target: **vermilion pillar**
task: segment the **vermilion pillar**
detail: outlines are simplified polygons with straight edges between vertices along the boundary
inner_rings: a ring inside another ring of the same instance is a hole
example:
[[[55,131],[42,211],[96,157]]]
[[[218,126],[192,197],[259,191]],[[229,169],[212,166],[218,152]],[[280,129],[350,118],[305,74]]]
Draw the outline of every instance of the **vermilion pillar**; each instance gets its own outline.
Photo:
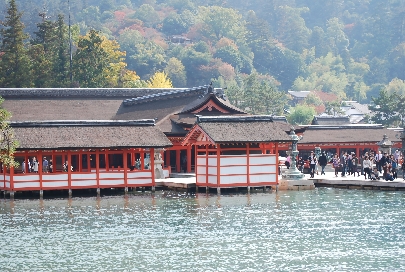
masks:
[[[180,150],[176,150],[176,172],[179,172],[177,173],[181,172],[181,168],[180,155]]]
[[[191,147],[192,149],[191,145],[188,145],[187,148],[187,172],[190,173],[191,171],[191,160],[192,162],[191,153]]]

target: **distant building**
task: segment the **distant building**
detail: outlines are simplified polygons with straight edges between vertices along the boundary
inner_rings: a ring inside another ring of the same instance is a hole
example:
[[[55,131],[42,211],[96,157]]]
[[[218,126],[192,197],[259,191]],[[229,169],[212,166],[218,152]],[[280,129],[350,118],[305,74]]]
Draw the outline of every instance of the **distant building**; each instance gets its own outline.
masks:
[[[311,92],[309,91],[289,91],[287,92],[291,95],[292,99],[291,103],[295,106],[296,105],[304,100]]]
[[[176,44],[184,44],[184,45],[188,44],[192,44],[192,40],[184,36],[180,35],[173,35],[168,37],[169,42]]]

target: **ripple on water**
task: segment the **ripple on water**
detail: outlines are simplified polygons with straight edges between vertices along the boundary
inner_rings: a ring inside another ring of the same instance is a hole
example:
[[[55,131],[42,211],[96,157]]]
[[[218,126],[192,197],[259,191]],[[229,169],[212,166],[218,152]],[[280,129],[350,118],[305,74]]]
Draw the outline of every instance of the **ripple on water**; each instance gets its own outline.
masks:
[[[210,195],[200,194],[193,196],[169,193],[157,193],[153,195],[138,195],[126,197],[84,198],[44,200],[0,200],[0,238],[2,242],[0,271],[36,271],[40,270],[75,271],[238,271],[314,271],[377,271],[381,270],[398,271],[405,270],[405,216],[403,212],[405,198],[403,193],[329,189],[324,188],[311,191],[298,191],[244,195]]]

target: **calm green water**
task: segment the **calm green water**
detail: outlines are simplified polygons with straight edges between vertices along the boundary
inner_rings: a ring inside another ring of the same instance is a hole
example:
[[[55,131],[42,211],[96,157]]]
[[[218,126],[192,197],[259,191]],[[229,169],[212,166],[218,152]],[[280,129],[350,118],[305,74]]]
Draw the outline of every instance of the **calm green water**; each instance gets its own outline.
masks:
[[[273,193],[261,193],[217,196],[202,194],[188,196],[171,192],[158,192],[154,195],[136,195],[111,197],[40,200],[0,200],[0,271],[405,271],[405,193],[330,189],[323,188],[310,191],[293,191]]]

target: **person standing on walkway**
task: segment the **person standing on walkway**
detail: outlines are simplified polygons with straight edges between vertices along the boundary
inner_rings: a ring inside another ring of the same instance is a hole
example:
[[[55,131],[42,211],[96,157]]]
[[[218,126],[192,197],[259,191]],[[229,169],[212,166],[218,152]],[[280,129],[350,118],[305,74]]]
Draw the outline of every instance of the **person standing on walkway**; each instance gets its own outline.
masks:
[[[48,171],[48,161],[45,156],[43,159],[43,164],[42,171],[43,173],[47,173]]]
[[[381,174],[382,170],[383,164],[382,166],[380,162],[383,156],[381,152],[382,151],[378,151],[378,152],[375,156],[374,160],[378,170]]]
[[[370,161],[368,156],[366,156],[363,162],[363,166],[365,178],[366,180],[368,176],[368,179],[371,179],[371,174],[370,170],[372,167],[371,161]]]
[[[335,177],[338,177],[339,170],[340,160],[338,156],[338,154],[335,154],[333,159],[332,162],[333,167],[335,171]]]
[[[346,153],[342,153],[342,156],[340,158],[340,167],[342,168],[341,171],[341,176],[344,177],[346,172]]]
[[[313,178],[314,178],[315,170],[317,162],[317,159],[314,153],[315,152],[311,152],[311,154],[309,158],[310,164],[310,177]]]
[[[321,176],[322,174],[326,175],[325,174],[324,170],[327,164],[327,158],[325,152],[322,152],[321,156],[319,158],[319,164],[321,167]]]
[[[358,178],[360,176],[358,168],[359,159],[358,158],[355,154],[353,154],[352,159],[352,172],[355,177],[356,172],[358,174]]]
[[[38,173],[39,164],[37,160],[36,161],[36,157],[34,157],[33,160],[33,171],[34,173]]]

